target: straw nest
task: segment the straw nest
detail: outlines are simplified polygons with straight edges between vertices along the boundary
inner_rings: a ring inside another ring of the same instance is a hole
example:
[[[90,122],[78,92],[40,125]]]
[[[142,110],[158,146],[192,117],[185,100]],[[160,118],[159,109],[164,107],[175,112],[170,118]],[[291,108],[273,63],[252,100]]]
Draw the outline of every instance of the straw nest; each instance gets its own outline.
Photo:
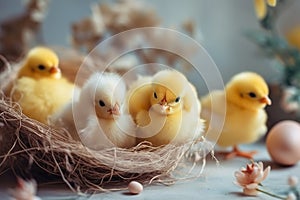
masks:
[[[172,176],[172,172],[180,165],[187,155],[192,156],[191,149],[196,142],[191,142],[187,144],[176,146],[171,144],[159,147],[153,147],[148,143],[144,142],[131,149],[111,148],[98,151],[94,151],[87,148],[77,141],[73,140],[69,133],[63,129],[43,124],[22,114],[20,106],[9,98],[2,92],[0,100],[0,174],[5,172],[6,170],[11,169],[19,175],[26,175],[30,174],[39,180],[43,178],[48,180],[51,178],[63,180],[73,191],[101,191],[126,189],[127,185],[130,181],[135,180],[145,184],[150,184],[156,182],[169,184],[177,180],[175,176]],[[14,77],[16,70],[10,70],[0,73],[0,81],[2,90]],[[72,64],[64,63],[63,70],[68,74],[74,76],[76,69],[72,60]],[[200,147],[195,150],[206,155],[205,148]],[[196,144],[203,147],[203,141]],[[69,76],[70,80],[74,80],[74,77]]]

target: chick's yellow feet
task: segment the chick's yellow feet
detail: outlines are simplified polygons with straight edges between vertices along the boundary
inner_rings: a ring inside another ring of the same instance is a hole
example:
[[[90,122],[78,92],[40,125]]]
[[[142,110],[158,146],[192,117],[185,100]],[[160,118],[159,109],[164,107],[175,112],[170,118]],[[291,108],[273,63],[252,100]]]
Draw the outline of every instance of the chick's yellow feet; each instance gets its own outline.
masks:
[[[231,159],[235,157],[241,157],[249,159],[253,159],[253,157],[257,152],[258,151],[253,151],[247,152],[239,150],[240,149],[236,146],[234,146],[232,151],[228,153],[225,157],[227,159]]]

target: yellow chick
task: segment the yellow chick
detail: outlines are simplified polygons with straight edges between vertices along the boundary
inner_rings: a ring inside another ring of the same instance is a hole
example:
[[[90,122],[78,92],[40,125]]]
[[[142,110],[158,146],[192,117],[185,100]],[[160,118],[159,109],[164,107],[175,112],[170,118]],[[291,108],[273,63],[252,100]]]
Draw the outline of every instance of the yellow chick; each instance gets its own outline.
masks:
[[[135,120],[136,118],[137,113],[141,111],[142,110],[148,110],[151,106],[150,101],[150,94],[153,90],[151,85],[152,81],[152,77],[150,76],[138,76],[138,79],[134,82],[131,85],[127,93],[126,99],[127,103],[127,108],[133,119]],[[145,97],[149,97],[149,98],[145,98]]]
[[[75,121],[79,127],[79,136],[83,144],[92,149],[97,150],[115,146],[123,148],[129,148],[134,146],[136,142],[135,138],[136,126],[130,115],[124,112],[123,104],[126,92],[126,85],[119,75],[112,73],[100,73],[100,72],[92,75],[83,88],[81,92],[84,96],[80,95],[80,101],[74,107],[74,109],[80,109],[74,112],[76,119],[81,119],[82,122]],[[81,129],[80,127],[85,126]]]
[[[238,156],[248,158],[252,158],[256,151],[248,152],[242,152],[236,146],[240,144],[253,143],[266,133],[267,129],[266,125],[267,115],[264,109],[265,105],[270,105],[271,101],[268,96],[269,90],[265,80],[258,74],[251,72],[243,72],[234,76],[227,84],[224,91],[211,91],[208,95],[201,99],[202,109],[201,115],[208,123],[211,131],[207,137],[215,138],[217,133],[216,128],[217,126],[214,122],[210,121],[212,114],[217,118],[214,119],[225,118],[224,126],[216,143],[221,147],[228,147],[233,146],[233,151],[228,154],[227,158]],[[222,113],[222,109],[220,105],[226,105],[226,114]],[[212,101],[216,106],[212,107]],[[223,102],[224,99],[227,102]]]
[[[61,77],[61,71],[58,65],[59,65],[59,61],[58,57],[55,52],[48,48],[39,46],[34,48],[29,51],[25,59],[25,61],[22,67],[18,73],[18,78],[20,78],[24,76],[32,78],[38,80],[36,79],[45,78],[49,78],[60,79]]]
[[[200,115],[200,106],[195,88],[189,82],[183,74],[175,70],[162,70],[154,75],[151,79],[147,77],[137,81],[138,83],[134,83],[130,89],[128,95],[127,100],[129,107],[129,111],[138,126],[137,132],[138,142],[145,140],[151,142],[153,146],[158,146],[168,144],[172,142],[177,144],[186,142],[194,139],[200,135],[202,131],[203,124],[199,117]]]
[[[12,89],[12,99],[20,104],[23,113],[29,117],[37,120],[43,123],[47,123],[50,116],[71,100],[75,86],[64,78],[61,77],[61,72],[58,66],[58,57],[52,50],[42,47],[36,47],[29,52],[23,65],[18,74],[18,79],[16,80]]]

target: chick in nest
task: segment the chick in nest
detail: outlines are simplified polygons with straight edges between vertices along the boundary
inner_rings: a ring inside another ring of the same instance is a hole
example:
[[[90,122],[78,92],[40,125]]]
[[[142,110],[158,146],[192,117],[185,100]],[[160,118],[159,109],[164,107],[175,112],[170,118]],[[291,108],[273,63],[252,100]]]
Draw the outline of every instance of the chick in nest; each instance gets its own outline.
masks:
[[[215,137],[217,133],[213,122],[210,121],[212,116],[221,117],[225,118],[224,126],[217,143],[220,147],[229,147],[233,146],[233,151],[228,154],[227,159],[235,156],[239,156],[247,158],[251,158],[256,153],[255,151],[249,152],[243,152],[239,150],[237,146],[241,144],[253,143],[266,133],[267,129],[266,125],[267,115],[264,109],[265,105],[270,105],[271,101],[268,96],[269,92],[268,87],[264,79],[258,74],[251,72],[243,72],[238,74],[237,74],[226,84],[225,91],[220,90],[211,92],[206,96],[202,98],[201,103],[203,109],[201,115],[209,124],[211,131],[208,137]],[[225,104],[226,106],[226,113],[222,113],[222,109],[219,105],[223,105],[222,100],[226,100]],[[218,106],[212,107],[213,104]]]
[[[155,146],[165,145],[171,143],[180,144],[199,138],[202,132],[203,126],[203,122],[200,118],[201,107],[198,98],[196,90],[193,85],[189,82],[183,74],[175,70],[161,70],[152,77],[142,77],[132,84],[127,96],[127,100],[129,112],[133,117],[138,127],[137,130],[137,141],[140,142],[145,140],[150,142]]]
[[[49,117],[69,101],[72,97],[75,86],[66,79],[62,77],[60,68],[59,67],[59,60],[55,52],[48,48],[44,47],[35,47],[29,51],[21,68],[18,73],[18,75],[11,92],[13,100],[19,103],[24,114],[31,118],[39,121],[43,123],[47,123]]]
[[[121,78],[120,76],[114,73],[97,73],[92,75],[82,91],[84,94],[84,90],[88,90],[90,99],[86,104],[90,103],[93,107],[96,115],[90,115],[87,122],[87,126],[79,132],[82,143],[93,149],[98,150],[107,147],[117,146],[123,148],[128,148],[135,145],[135,129],[136,127],[130,115],[123,112],[123,103],[125,98],[126,88],[125,82]]]
[[[121,78],[120,76],[114,73],[101,73],[99,72],[92,75],[86,82],[81,90],[78,100],[68,105],[56,116],[56,120],[60,120],[66,125],[71,127],[72,135],[75,139],[80,139],[83,144],[92,149],[97,150],[114,146],[125,148],[131,147],[135,145],[135,132],[136,127],[130,115],[126,114],[123,103],[125,98],[126,88],[125,82]],[[73,135],[78,132],[79,137]]]

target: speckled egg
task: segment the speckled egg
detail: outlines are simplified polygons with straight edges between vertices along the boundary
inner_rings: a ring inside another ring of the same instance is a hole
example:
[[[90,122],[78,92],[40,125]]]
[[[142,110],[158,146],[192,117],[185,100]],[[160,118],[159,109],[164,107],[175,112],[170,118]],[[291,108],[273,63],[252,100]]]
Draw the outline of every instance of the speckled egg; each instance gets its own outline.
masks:
[[[285,120],[278,123],[274,126],[272,128],[269,132],[267,136],[266,143],[267,149],[273,161],[279,164],[284,165],[293,165],[297,163],[300,159],[300,125],[298,122],[289,120]]]

